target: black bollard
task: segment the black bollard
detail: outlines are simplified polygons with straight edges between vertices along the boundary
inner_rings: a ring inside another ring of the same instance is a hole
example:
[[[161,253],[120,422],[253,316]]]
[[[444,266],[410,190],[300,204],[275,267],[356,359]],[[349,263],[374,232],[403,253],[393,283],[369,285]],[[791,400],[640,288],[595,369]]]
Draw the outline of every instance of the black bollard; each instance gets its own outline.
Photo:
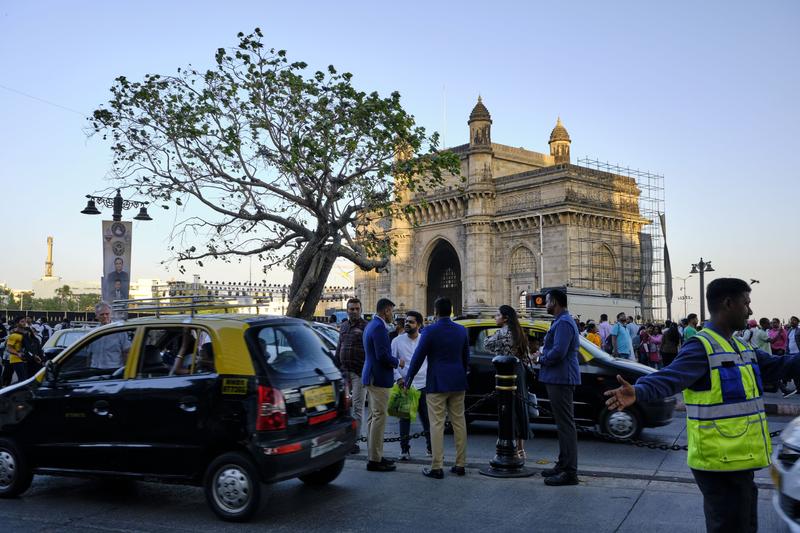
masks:
[[[516,382],[517,376],[515,372],[519,361],[516,357],[508,355],[500,355],[493,358],[492,362],[496,372],[496,397],[498,413],[498,438],[496,446],[496,455],[490,462],[490,467],[481,469],[480,473],[491,477],[510,478],[527,477],[532,476],[534,472],[524,467],[524,458],[518,457],[514,432],[514,426],[515,396],[517,392]]]

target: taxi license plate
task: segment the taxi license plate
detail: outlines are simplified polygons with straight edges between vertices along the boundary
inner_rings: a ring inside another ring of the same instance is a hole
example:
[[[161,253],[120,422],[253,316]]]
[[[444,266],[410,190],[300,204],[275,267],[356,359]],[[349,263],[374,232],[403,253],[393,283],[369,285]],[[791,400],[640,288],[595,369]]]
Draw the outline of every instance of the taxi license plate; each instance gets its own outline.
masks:
[[[334,394],[333,385],[326,385],[324,386],[315,387],[304,391],[304,396],[306,408],[313,408],[320,405],[323,405],[334,402]]]

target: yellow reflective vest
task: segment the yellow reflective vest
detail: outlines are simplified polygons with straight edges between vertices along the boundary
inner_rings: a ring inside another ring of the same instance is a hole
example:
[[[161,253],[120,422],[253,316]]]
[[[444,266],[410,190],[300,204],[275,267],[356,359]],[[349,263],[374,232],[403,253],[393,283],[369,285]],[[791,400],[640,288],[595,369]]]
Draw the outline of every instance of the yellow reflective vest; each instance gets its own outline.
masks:
[[[736,471],[763,468],[770,464],[771,445],[762,395],[763,389],[757,357],[752,347],[735,339],[729,341],[709,328],[705,328],[695,336],[705,348],[709,364],[711,387],[708,391],[683,390],[687,416],[688,452],[687,464],[693,469],[709,471]]]

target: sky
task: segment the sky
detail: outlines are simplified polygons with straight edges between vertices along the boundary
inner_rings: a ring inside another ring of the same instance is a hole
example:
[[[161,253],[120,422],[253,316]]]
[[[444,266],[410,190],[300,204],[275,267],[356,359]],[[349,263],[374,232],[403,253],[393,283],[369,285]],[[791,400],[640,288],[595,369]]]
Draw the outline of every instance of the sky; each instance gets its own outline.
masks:
[[[800,287],[795,278],[800,257],[798,242],[798,166],[800,115],[800,3],[793,1],[551,2],[275,2],[36,1],[0,0],[0,179],[7,242],[0,256],[0,281],[21,290],[43,275],[47,235],[55,237],[55,274],[67,280],[83,280],[101,276],[101,218],[81,215],[86,195],[109,188],[110,148],[100,138],[87,136],[85,116],[109,99],[109,88],[119,74],[138,80],[148,73],[171,74],[183,66],[210,67],[216,48],[236,44],[236,32],[262,28],[267,46],[287,50],[291,59],[306,61],[314,70],[331,64],[354,75],[354,84],[364,91],[401,92],[405,108],[425,127],[442,133],[448,146],[468,142],[467,117],[479,93],[493,116],[493,141],[543,152],[558,114],[572,137],[572,160],[587,156],[665,175],[668,241],[674,276],[686,276],[701,257],[712,262],[716,275],[758,279],[752,294],[754,314],[785,319],[800,312]],[[187,265],[187,276],[160,262],[169,258],[170,231],[180,213],[152,208],[153,222],[134,222],[132,278],[185,279],[195,272],[205,279],[240,281],[250,279],[250,263]],[[698,312],[699,283],[696,275],[687,281],[688,312]],[[288,282],[287,272],[272,272],[266,282]],[[254,260],[252,280],[264,280]],[[681,296],[683,281],[675,280],[675,296]]]

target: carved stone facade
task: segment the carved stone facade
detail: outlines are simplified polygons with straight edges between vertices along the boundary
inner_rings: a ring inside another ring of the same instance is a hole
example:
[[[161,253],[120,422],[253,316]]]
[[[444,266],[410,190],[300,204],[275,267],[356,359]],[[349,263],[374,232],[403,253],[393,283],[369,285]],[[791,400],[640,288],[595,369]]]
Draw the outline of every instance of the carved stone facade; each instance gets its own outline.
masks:
[[[492,118],[480,98],[469,118],[470,144],[450,148],[461,157],[461,171],[465,184],[453,175],[440,189],[407,198],[414,209],[409,219],[393,219],[389,229],[399,248],[385,273],[356,271],[356,294],[362,299],[365,311],[373,310],[378,298],[389,297],[403,310],[415,309],[431,315],[433,300],[439,293],[451,295],[460,288],[460,298],[454,298],[456,313],[493,308],[505,303],[517,306],[522,294],[544,288],[563,285],[602,290],[614,296],[642,300],[642,287],[640,236],[643,226],[650,222],[640,215],[638,201],[640,192],[633,178],[594,170],[570,164],[570,139],[560,117],[550,136],[550,155],[490,142]],[[460,277],[454,287],[454,272]]]

